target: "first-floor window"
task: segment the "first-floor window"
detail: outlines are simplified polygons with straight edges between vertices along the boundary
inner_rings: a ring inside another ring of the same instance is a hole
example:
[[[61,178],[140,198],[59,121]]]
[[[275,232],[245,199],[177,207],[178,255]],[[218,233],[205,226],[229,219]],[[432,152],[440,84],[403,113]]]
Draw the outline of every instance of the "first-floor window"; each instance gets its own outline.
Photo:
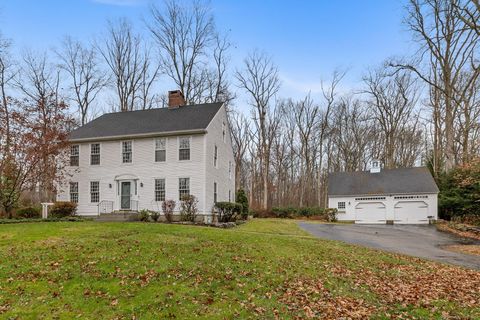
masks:
[[[345,209],[346,205],[345,207],[345,202],[338,202],[338,209]]]
[[[214,203],[217,203],[217,184],[218,183],[214,182]]]
[[[179,200],[182,200],[183,197],[186,196],[190,195],[190,182],[189,184],[190,179],[188,178],[179,178]]]
[[[231,202],[231,190],[229,190],[229,202]]]
[[[99,181],[91,181],[90,184],[90,191],[91,203],[98,203],[100,198]]]
[[[132,141],[123,141],[122,144],[122,163],[132,163]]]
[[[165,201],[165,179],[155,179],[155,201],[159,202],[160,201]]]
[[[77,203],[78,203],[78,182],[70,182],[70,186],[69,190],[70,196],[70,202]]]

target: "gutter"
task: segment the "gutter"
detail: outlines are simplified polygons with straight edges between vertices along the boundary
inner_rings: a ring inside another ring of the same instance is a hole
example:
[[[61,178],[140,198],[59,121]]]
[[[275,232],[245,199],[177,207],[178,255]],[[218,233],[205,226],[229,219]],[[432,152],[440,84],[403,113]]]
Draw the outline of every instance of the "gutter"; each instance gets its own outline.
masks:
[[[427,192],[417,192],[397,193],[392,193],[372,194],[328,194],[329,197],[368,197],[385,196],[402,195],[406,195],[425,194],[437,194],[439,193],[438,189],[437,191]]]
[[[172,131],[155,132],[135,134],[120,135],[110,136],[95,137],[83,138],[78,138],[68,139],[69,142],[85,142],[100,141],[123,140],[131,138],[146,138],[164,136],[190,135],[191,134],[206,134],[208,130],[204,129],[194,129],[190,130]]]

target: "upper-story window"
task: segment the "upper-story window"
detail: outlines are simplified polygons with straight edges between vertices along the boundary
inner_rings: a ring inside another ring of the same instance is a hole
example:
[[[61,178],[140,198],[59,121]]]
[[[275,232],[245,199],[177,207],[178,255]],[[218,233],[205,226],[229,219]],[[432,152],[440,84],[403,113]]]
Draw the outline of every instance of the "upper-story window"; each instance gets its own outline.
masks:
[[[229,179],[233,178],[232,177],[232,164],[230,160],[229,162]]]
[[[79,166],[79,145],[71,145],[70,150],[70,166]]]
[[[166,160],[166,138],[159,138],[155,139],[155,162],[165,162]]]
[[[190,160],[190,137],[180,137],[179,140],[179,160]]]
[[[224,143],[226,140],[226,126],[224,121],[222,124],[222,139]]]
[[[90,164],[93,165],[100,165],[100,144],[98,143],[94,143],[96,144],[91,144],[91,151]]]
[[[78,191],[78,182],[70,182],[70,186],[69,190],[70,196],[70,202],[77,203],[78,203],[79,196]]]
[[[132,141],[123,141],[122,144],[122,163],[132,163]]]
[[[214,167],[217,167],[218,159],[218,148],[215,144],[214,149]]]

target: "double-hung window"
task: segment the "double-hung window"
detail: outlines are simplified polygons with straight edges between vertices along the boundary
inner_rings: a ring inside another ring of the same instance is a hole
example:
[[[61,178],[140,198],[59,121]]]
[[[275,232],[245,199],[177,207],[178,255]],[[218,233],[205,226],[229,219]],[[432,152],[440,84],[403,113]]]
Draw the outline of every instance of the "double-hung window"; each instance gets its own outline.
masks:
[[[214,195],[213,193],[214,197],[214,204],[217,203],[217,184],[218,183],[214,182]]]
[[[99,181],[91,181],[90,184],[90,193],[91,203],[98,203],[100,199],[100,192],[99,185]]]
[[[338,209],[341,210],[345,210],[346,206],[345,202],[338,202]]]
[[[70,148],[70,166],[79,166],[79,145],[71,145]]]
[[[132,141],[122,141],[122,163],[132,163]]]
[[[165,201],[165,179],[155,179],[155,192],[154,197],[155,195],[155,201],[159,202],[161,201]]]
[[[96,144],[91,144],[91,151],[90,164],[93,165],[100,165],[100,144],[98,143],[94,143]]]
[[[70,194],[70,202],[77,203],[78,203],[79,196],[78,191],[78,182],[70,182],[69,192]]]
[[[190,195],[190,179],[188,178],[179,178],[179,200],[182,200],[184,196],[186,196]]]
[[[230,160],[229,162],[229,179],[233,178],[232,177],[232,164]]]
[[[215,169],[217,167],[218,159],[218,148],[215,144],[214,149],[214,165]]]
[[[165,162],[166,160],[166,138],[159,138],[155,139],[155,162]]]
[[[180,137],[179,140],[179,160],[190,160],[190,137]]]

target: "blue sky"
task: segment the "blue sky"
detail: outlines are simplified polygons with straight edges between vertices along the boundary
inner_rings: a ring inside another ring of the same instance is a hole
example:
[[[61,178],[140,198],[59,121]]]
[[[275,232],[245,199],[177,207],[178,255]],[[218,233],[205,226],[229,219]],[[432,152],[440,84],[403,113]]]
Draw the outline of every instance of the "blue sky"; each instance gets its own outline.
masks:
[[[349,69],[349,73],[343,85],[345,90],[359,86],[362,75],[367,68],[376,66],[388,57],[411,54],[413,46],[408,32],[402,23],[405,1],[385,0],[304,1],[244,0],[212,0],[211,5],[220,31],[229,32],[234,46],[231,52],[232,59],[230,67],[233,70],[240,66],[245,55],[254,49],[260,49],[271,55],[279,68],[282,83],[281,96],[301,97],[310,90],[314,97],[319,95],[320,79],[327,80],[335,68]],[[100,35],[104,28],[108,18],[127,17],[141,30],[144,26],[142,18],[148,15],[148,7],[151,1],[142,0],[0,0],[0,29],[5,36],[13,39],[17,51],[27,48],[45,50],[56,46],[63,36],[68,34],[74,37],[87,40]]]

